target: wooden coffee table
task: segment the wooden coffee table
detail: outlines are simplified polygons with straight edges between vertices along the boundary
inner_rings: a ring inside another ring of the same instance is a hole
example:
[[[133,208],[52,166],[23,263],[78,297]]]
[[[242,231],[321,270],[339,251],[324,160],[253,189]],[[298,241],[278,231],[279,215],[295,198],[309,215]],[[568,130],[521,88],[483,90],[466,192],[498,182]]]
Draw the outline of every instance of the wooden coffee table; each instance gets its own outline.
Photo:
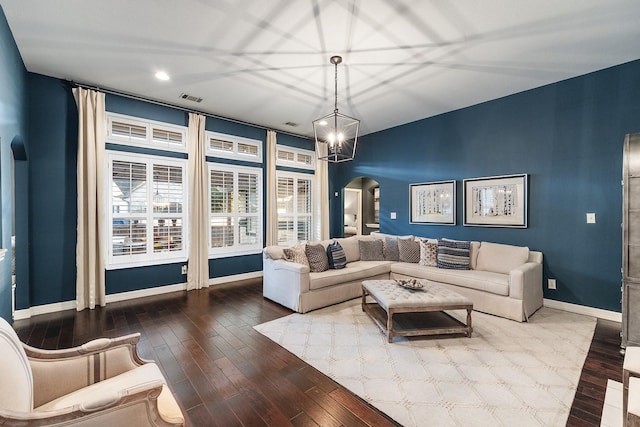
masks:
[[[389,344],[393,341],[393,336],[410,336],[463,334],[471,338],[472,328],[471,313],[473,309],[473,301],[435,282],[424,280],[418,280],[424,286],[419,290],[413,290],[402,287],[394,280],[367,280],[362,282],[362,310],[368,314],[387,336]],[[447,314],[444,310],[467,310],[466,324]],[[366,302],[369,295],[375,302]]]

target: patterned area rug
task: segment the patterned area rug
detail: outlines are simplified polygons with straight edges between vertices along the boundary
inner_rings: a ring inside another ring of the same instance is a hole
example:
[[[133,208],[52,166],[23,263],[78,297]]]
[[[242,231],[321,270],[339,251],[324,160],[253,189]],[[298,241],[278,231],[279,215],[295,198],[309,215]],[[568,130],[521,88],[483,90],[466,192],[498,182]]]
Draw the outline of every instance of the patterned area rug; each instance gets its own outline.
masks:
[[[436,425],[441,426],[565,426],[583,365],[591,342],[596,322],[594,318],[542,307],[528,323],[520,323],[477,312],[473,313],[473,333],[471,338],[396,337],[392,344],[387,343],[386,337],[362,310],[357,299],[302,315],[294,314],[256,326],[256,330],[271,339],[350,390],[404,426]]]

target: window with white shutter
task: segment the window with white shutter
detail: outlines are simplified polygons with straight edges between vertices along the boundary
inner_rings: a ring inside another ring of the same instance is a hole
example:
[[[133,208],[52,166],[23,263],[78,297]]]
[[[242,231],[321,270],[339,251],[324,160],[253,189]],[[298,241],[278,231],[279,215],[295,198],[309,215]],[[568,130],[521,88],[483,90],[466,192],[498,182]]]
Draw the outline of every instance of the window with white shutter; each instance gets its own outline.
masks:
[[[120,268],[186,260],[187,253],[186,242],[186,209],[187,205],[186,160],[126,153],[118,153],[109,151],[107,156],[108,162],[108,210],[109,214],[108,227],[108,258],[107,263],[109,268]]]
[[[277,201],[278,223],[278,244],[283,245],[289,245],[294,244],[300,241],[312,240],[313,236],[312,192],[313,184],[313,175],[281,171],[277,171]]]
[[[262,212],[263,201],[262,190],[262,170],[257,168],[214,163],[209,163],[210,216],[210,255],[217,257],[239,255],[261,252],[263,239]]]
[[[277,145],[276,152],[276,164],[279,166],[283,166],[292,167],[300,169],[313,170],[315,169],[315,153],[312,151],[281,145]]]
[[[208,156],[252,162],[262,162],[262,141],[231,135],[207,131],[209,132],[205,132],[206,152]]]
[[[159,149],[168,151],[187,152],[187,147],[186,142],[187,128],[183,126],[172,125],[170,124],[113,113],[107,113],[107,142],[128,145]]]

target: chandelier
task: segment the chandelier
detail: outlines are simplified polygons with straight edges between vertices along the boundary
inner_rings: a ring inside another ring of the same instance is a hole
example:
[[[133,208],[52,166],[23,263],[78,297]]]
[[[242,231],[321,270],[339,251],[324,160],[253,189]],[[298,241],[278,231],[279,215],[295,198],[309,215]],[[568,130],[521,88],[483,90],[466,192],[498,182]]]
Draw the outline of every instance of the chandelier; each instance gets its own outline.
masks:
[[[316,149],[318,159],[336,163],[353,160],[355,154],[360,120],[339,113],[337,105],[337,65],[342,62],[342,56],[331,56],[330,61],[335,67],[335,92],[334,111],[330,114],[313,121]]]

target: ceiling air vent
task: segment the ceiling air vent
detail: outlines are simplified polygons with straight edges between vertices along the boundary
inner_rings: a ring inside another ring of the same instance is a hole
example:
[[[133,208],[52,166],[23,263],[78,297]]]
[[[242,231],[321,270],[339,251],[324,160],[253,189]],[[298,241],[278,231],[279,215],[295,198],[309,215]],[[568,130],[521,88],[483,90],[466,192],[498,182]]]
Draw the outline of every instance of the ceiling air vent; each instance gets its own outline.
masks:
[[[204,99],[202,98],[182,93],[180,96],[181,99],[183,99],[194,102],[199,103]]]
[[[288,121],[289,122],[285,122],[284,124],[291,127],[297,127],[298,125],[298,124],[294,122]]]

